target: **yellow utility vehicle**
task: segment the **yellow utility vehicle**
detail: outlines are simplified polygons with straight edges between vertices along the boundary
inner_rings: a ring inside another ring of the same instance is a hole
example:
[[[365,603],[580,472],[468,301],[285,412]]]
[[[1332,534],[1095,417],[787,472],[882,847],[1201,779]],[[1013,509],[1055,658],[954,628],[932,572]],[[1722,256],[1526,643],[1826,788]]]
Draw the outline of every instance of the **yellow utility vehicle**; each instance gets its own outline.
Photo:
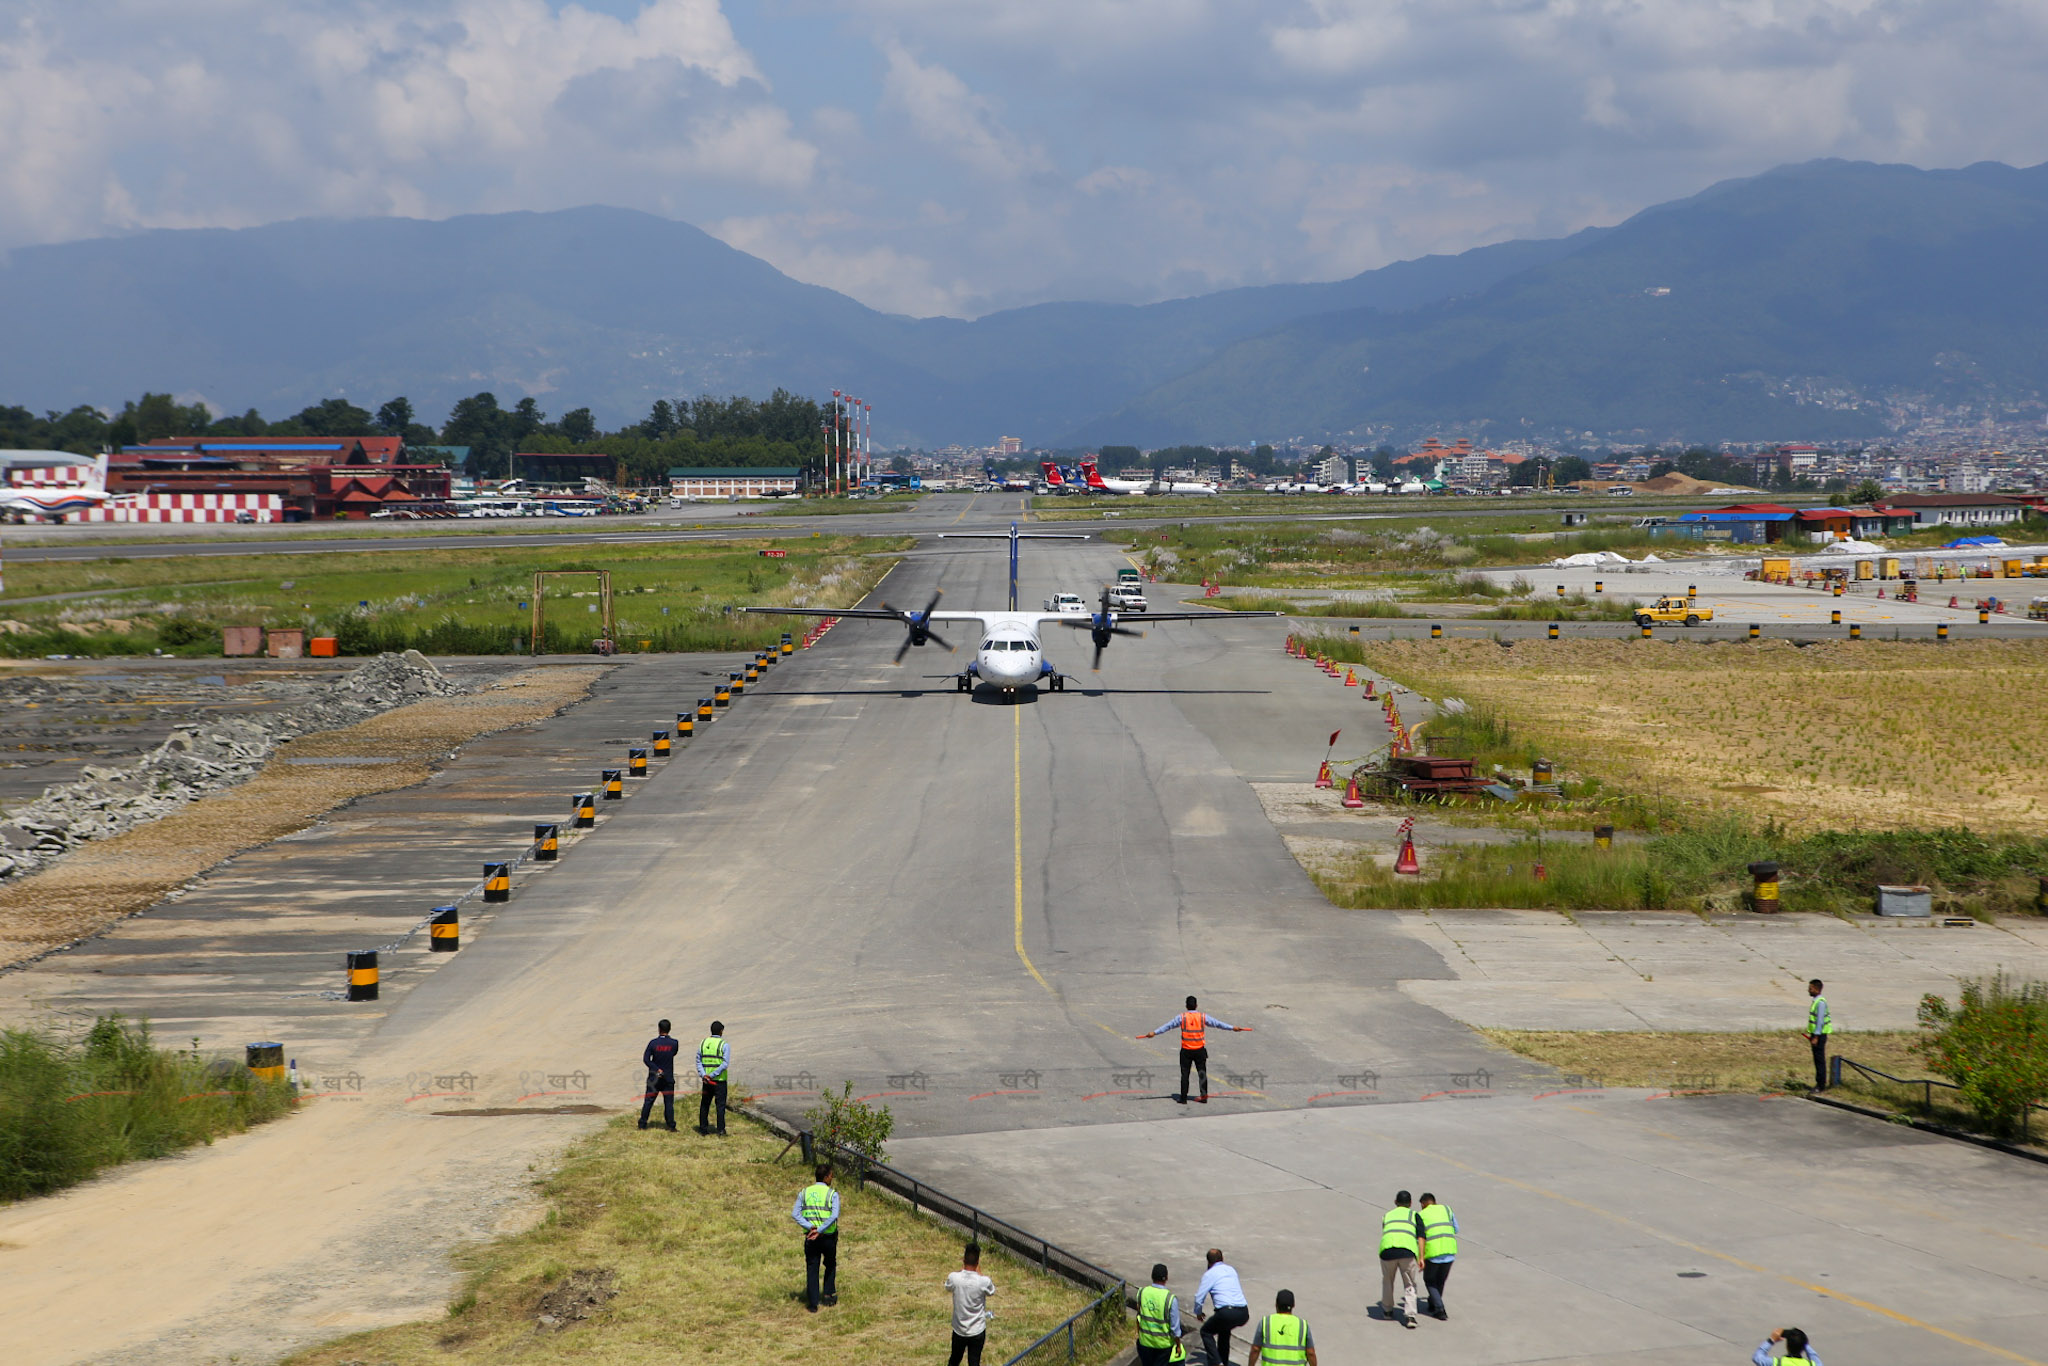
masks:
[[[1688,627],[1713,619],[1713,609],[1684,596],[1659,597],[1654,605],[1637,608],[1634,619],[1639,626],[1658,624],[1682,624]]]

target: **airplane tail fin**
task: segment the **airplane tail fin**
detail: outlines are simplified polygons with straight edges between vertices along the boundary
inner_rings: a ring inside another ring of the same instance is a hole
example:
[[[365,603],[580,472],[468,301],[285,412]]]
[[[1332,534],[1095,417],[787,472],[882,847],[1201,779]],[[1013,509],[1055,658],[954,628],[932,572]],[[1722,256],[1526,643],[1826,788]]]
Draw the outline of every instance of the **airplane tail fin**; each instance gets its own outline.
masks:
[[[1060,469],[1055,462],[1041,462],[1041,469],[1047,484],[1051,487],[1062,487],[1064,483]]]
[[[102,492],[107,490],[110,453],[103,450],[95,461],[90,486],[93,491]]]
[[[1101,479],[1096,464],[1091,461],[1083,461],[1081,467],[1087,485],[1092,489],[1102,489],[1106,487]]]

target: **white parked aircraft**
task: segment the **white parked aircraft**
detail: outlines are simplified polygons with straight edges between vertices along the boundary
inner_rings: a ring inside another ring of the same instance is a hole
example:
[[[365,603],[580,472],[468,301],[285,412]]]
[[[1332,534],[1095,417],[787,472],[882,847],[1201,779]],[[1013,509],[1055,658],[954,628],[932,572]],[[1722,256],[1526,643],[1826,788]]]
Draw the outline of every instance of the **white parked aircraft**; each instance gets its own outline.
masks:
[[[978,611],[938,611],[939,590],[922,611],[904,611],[884,603],[880,609],[842,609],[746,608],[747,613],[896,621],[908,629],[894,659],[899,664],[909,649],[935,642],[950,651],[954,648],[933,629],[935,622],[979,622],[983,636],[973,661],[955,677],[957,690],[968,693],[984,683],[1007,693],[1043,683],[1051,691],[1063,691],[1067,680],[1047,658],[1041,644],[1040,628],[1043,624],[1088,631],[1094,646],[1093,668],[1099,670],[1102,653],[1114,636],[1142,637],[1144,632],[1121,625],[1110,601],[1111,589],[1105,585],[1098,611],[1081,615],[1056,611],[1036,612],[1018,608],[1018,553],[1021,540],[1087,540],[1089,535],[1066,533],[1023,533],[1014,522],[1007,533],[940,533],[943,539],[1007,539],[1010,551],[1008,608]],[[1148,613],[1147,621],[1200,621],[1213,623],[1236,618],[1281,615],[1276,612],[1230,612]]]
[[[1200,482],[1177,482],[1139,481],[1108,479],[1101,476],[1094,461],[1086,460],[1079,464],[1089,492],[1122,495],[1182,495],[1215,496],[1219,491],[1214,485]]]
[[[0,514],[45,517],[60,521],[65,515],[103,506],[115,496],[106,491],[108,456],[103,453],[96,461],[85,483],[74,486],[53,486],[47,489],[15,488],[0,488]]]

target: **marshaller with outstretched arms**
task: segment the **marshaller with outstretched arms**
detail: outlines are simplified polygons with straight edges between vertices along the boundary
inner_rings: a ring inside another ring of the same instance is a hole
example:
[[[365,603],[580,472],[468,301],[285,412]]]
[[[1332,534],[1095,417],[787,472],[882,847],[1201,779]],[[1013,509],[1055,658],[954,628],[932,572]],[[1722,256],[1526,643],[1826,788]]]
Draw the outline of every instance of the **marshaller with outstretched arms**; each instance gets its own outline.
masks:
[[[1115,636],[1141,637],[1145,632],[1121,625],[1110,605],[1110,587],[1104,586],[1098,610],[1085,616],[1068,613],[1025,611],[1018,608],[1018,553],[1021,540],[1087,540],[1086,533],[1022,533],[1014,522],[1007,533],[942,533],[942,538],[1007,540],[1010,548],[1008,608],[979,611],[939,611],[937,591],[923,610],[902,610],[884,603],[880,609],[842,609],[746,608],[748,613],[894,621],[905,627],[907,634],[894,659],[899,664],[909,649],[935,643],[950,651],[954,647],[934,630],[934,622],[981,622],[982,639],[973,662],[955,676],[958,690],[969,693],[981,682],[1008,692],[1042,683],[1054,691],[1063,691],[1066,679],[1043,654],[1039,629],[1045,624],[1089,632],[1094,648],[1093,668],[1099,670],[1103,651]],[[1212,623],[1243,617],[1281,615],[1272,611],[1223,613],[1206,611],[1187,613],[1148,613],[1146,621],[1195,621]]]

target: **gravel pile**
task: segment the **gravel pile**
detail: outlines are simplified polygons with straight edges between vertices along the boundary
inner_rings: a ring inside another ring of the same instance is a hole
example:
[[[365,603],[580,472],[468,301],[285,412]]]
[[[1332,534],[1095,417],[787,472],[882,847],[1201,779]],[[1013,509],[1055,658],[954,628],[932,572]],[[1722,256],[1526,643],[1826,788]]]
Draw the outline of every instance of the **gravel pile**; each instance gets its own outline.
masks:
[[[161,745],[134,764],[123,767],[86,767],[78,781],[48,788],[37,801],[14,809],[0,825],[0,880],[35,872],[81,844],[115,835],[157,819],[207,793],[239,784],[256,773],[280,744],[309,733],[346,727],[390,709],[431,697],[444,697],[464,691],[417,651],[381,655],[339,679],[312,700],[288,711],[261,716],[224,717],[176,729]]]

